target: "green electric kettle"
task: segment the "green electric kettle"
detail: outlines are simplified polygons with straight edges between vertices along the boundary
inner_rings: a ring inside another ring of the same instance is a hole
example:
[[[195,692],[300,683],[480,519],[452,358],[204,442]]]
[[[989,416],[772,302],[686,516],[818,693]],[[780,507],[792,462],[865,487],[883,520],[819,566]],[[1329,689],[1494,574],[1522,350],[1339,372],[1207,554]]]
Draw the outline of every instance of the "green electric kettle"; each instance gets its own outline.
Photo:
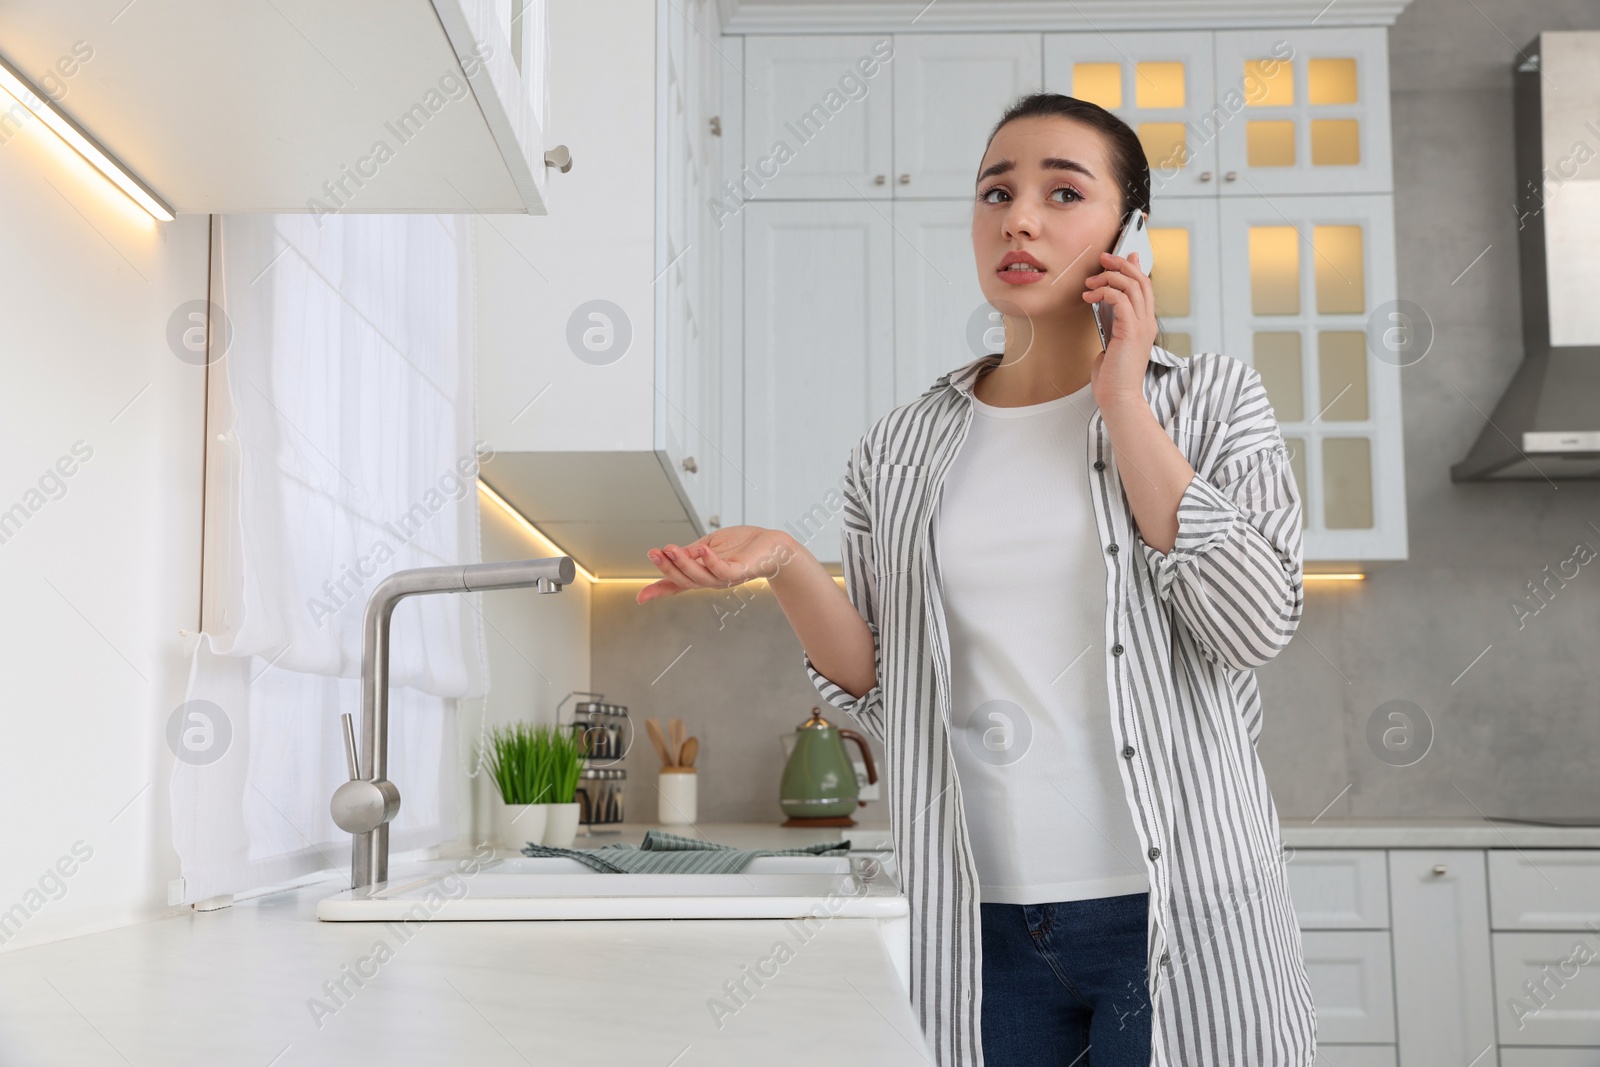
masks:
[[[781,780],[779,805],[788,817],[783,826],[811,827],[856,826],[851,814],[858,804],[859,789],[854,767],[844,742],[849,739],[859,746],[870,784],[878,781],[874,760],[866,739],[855,731],[834,726],[822,717],[818,707],[813,707],[810,717],[797,728],[798,735]]]

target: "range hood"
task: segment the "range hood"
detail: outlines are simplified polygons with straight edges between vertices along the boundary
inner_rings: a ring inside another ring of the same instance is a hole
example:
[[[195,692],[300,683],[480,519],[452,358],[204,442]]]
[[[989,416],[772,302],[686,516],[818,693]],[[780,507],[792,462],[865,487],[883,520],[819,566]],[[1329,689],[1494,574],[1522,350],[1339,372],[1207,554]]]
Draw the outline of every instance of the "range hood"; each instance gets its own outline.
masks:
[[[1524,358],[1470,453],[1451,468],[1452,482],[1600,478],[1600,107],[1600,31],[1541,33],[1523,52],[1529,57],[1514,74],[1514,111]]]

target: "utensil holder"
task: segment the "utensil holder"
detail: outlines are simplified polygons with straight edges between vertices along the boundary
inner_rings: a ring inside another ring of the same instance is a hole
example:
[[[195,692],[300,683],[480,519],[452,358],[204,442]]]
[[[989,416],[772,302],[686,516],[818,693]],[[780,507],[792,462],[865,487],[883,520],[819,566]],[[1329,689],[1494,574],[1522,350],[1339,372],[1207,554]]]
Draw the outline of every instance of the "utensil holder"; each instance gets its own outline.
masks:
[[[667,825],[683,825],[695,823],[697,817],[697,774],[694,767],[665,766],[661,768],[658,784],[658,822]]]

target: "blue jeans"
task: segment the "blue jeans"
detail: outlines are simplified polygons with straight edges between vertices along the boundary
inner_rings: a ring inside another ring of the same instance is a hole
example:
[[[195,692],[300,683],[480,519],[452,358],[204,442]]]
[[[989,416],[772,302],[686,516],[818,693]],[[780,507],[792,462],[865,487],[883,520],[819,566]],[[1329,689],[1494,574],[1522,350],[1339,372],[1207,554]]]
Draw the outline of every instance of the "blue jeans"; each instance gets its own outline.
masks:
[[[982,967],[981,1033],[986,1067],[1148,1067],[1151,1060],[1152,1024],[1146,979],[1148,892],[1101,898],[1036,904],[981,903]]]

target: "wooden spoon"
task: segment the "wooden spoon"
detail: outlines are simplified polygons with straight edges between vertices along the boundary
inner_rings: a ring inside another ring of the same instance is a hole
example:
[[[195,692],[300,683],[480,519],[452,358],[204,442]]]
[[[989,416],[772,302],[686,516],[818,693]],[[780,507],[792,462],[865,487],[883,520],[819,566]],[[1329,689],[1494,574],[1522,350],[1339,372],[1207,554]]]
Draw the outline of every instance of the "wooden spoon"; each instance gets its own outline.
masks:
[[[681,766],[681,751],[685,735],[682,719],[674,717],[668,720],[670,735],[670,750],[673,755],[673,763]]]
[[[698,741],[696,737],[690,736],[684,742],[680,754],[680,766],[692,767],[698,751]]]
[[[668,752],[667,746],[663,737],[660,725],[655,718],[647,718],[646,725],[649,736],[661,759],[664,766],[672,766],[673,762]]]

